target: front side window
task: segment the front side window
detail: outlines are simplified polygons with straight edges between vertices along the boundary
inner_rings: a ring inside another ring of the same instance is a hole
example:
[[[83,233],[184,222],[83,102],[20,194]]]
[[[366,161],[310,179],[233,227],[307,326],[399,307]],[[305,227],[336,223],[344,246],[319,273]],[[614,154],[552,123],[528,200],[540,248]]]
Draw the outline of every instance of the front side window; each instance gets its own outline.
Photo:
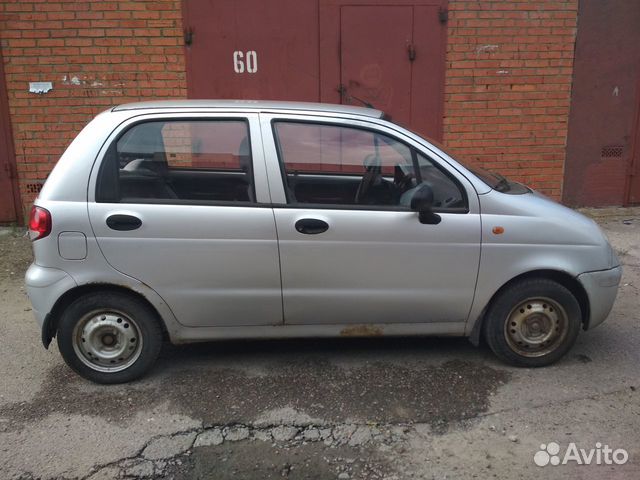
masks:
[[[132,203],[170,203],[255,202],[248,124],[242,120],[198,120],[182,121],[168,120],[139,123],[130,128],[111,145],[104,160],[98,180],[97,201]]]
[[[413,196],[423,182],[428,182],[434,192],[434,208],[466,208],[466,201],[462,189],[429,159],[404,143],[382,133],[360,128],[325,124],[276,121],[274,127],[288,200],[289,204],[307,204],[345,206],[363,206],[387,208],[409,208]]]

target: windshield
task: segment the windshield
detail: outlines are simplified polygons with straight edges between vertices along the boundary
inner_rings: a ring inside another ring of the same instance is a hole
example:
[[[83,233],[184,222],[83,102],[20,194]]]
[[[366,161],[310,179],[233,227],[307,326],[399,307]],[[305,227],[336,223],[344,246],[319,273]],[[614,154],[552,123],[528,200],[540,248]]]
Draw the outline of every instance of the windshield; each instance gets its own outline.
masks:
[[[511,181],[501,174],[476,165],[472,162],[468,162],[464,160],[457,154],[453,154],[442,144],[430,138],[426,139],[432,144],[457,161],[490,187],[495,190],[504,193],[517,194],[526,193],[532,191],[527,187],[517,182]],[[395,121],[392,122],[398,125],[405,129],[410,131],[419,137],[424,138],[424,136]],[[390,117],[385,118],[390,121]]]
[[[465,165],[468,169],[484,182],[492,188],[499,191],[509,191],[509,182],[507,178],[496,172],[491,171],[480,167],[475,166],[471,167]]]
[[[527,193],[532,190],[528,187],[520,183],[510,180],[499,173],[475,166],[471,167],[465,165],[473,174],[489,186],[497,191],[504,193],[519,194]]]

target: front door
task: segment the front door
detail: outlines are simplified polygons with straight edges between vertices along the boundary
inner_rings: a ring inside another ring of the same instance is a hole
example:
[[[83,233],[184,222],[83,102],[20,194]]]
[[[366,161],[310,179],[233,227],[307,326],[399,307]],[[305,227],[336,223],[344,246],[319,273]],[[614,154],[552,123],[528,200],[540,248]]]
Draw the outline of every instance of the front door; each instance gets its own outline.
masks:
[[[438,322],[465,322],[472,302],[480,255],[480,219],[476,197],[464,192],[473,190],[388,130],[376,131],[368,128],[366,123],[353,121],[325,123],[320,118],[303,123],[293,118],[272,117],[262,119],[263,129],[273,119],[273,130],[283,172],[287,203],[274,209],[279,239],[285,324],[355,324]],[[434,204],[441,217],[439,224],[423,224],[409,207],[413,195],[424,182],[431,184],[435,195]]]
[[[167,116],[154,116],[125,129],[107,150],[97,181],[96,201],[89,204],[90,220],[99,245],[107,260],[115,269],[150,286],[163,298],[183,325],[194,327],[209,326],[274,325],[282,323],[281,289],[276,232],[266,182],[257,115],[193,115],[188,120]]]

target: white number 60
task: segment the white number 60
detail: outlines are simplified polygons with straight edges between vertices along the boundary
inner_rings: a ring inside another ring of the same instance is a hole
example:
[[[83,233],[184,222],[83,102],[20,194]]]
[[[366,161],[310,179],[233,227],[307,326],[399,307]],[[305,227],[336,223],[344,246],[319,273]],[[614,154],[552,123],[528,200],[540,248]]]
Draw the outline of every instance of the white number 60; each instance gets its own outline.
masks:
[[[257,59],[257,55],[256,51],[247,51],[246,53],[241,51],[234,51],[233,54],[234,71],[239,74],[244,73],[246,68],[246,72],[252,74],[257,72],[258,66]]]

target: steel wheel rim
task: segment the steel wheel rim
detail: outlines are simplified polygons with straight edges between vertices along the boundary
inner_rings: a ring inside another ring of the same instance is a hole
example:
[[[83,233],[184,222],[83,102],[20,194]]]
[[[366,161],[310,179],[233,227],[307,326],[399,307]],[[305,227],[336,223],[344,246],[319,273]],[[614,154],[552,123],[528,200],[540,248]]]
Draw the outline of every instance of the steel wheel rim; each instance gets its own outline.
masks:
[[[136,362],[142,352],[143,340],[140,329],[132,318],[120,311],[110,309],[90,312],[82,317],[75,327],[73,333],[73,348],[78,358],[87,366],[96,371],[107,373],[112,373],[124,370]]]
[[[568,333],[568,319],[565,309],[556,301],[546,297],[534,297],[521,302],[510,312],[505,323],[505,337],[511,349],[523,356],[530,357],[540,357],[552,352],[561,345]]]

